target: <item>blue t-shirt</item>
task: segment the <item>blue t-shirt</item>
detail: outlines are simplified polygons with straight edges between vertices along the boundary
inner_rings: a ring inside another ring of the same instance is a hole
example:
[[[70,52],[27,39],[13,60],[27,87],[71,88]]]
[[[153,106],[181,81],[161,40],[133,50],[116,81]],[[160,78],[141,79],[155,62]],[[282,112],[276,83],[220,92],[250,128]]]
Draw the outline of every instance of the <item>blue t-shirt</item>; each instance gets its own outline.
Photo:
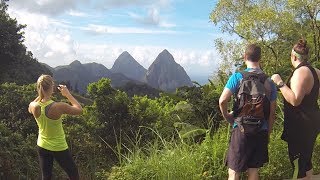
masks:
[[[226,86],[225,84],[225,88],[227,88],[234,94],[237,90],[240,84],[241,79],[243,78],[241,73],[239,72],[235,72],[237,73],[232,74],[228,80]],[[277,89],[275,85],[271,80],[269,77],[267,80],[268,82],[269,80],[271,87],[270,101],[275,101],[277,97]],[[255,72],[262,72],[262,70],[260,69],[248,68],[244,70],[246,71]],[[262,127],[262,129],[268,129],[268,125],[267,121],[264,121],[264,123]],[[235,122],[233,125],[234,129],[237,125]]]

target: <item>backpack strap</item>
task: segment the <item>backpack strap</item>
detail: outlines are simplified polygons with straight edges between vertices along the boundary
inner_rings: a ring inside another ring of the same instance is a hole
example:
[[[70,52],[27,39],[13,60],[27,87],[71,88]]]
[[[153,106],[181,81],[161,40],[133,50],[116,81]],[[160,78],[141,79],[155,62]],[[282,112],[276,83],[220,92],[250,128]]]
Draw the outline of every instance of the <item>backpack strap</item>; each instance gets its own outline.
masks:
[[[237,73],[240,73],[242,76],[242,78],[240,82],[241,85],[241,81],[245,79],[247,79],[251,76],[253,76],[253,75],[258,77],[261,83],[264,84],[265,82],[268,78],[268,77],[265,73],[261,72],[254,72],[244,71],[242,71]],[[236,91],[235,91],[234,95],[237,95],[239,91],[240,86],[238,86]]]
[[[268,78],[268,77],[265,73],[261,72],[255,72],[243,71],[239,73],[243,74],[242,75],[243,79],[246,79],[251,76],[257,76],[262,84],[266,83],[265,82]]]

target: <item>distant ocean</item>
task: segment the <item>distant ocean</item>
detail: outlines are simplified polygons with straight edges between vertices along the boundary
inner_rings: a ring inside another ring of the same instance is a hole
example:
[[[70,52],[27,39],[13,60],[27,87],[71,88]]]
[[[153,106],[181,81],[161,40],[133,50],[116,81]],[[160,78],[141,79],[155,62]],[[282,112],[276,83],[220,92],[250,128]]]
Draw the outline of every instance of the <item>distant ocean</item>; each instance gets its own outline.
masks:
[[[199,83],[200,85],[204,85],[210,82],[207,80],[210,79],[210,75],[189,75],[189,76],[191,79],[191,81],[195,81]]]

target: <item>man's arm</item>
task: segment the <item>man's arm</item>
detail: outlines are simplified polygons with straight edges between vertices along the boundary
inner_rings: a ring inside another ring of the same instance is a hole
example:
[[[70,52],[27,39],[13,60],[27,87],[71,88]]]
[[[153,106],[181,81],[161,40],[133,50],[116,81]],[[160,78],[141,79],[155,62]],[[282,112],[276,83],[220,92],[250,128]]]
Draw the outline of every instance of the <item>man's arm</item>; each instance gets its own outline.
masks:
[[[219,104],[220,110],[222,114],[222,115],[229,123],[233,124],[234,120],[233,114],[228,112],[228,103],[232,95],[232,93],[228,88],[224,88],[224,89],[219,99]]]
[[[316,68],[314,69],[316,70],[318,77],[320,83],[320,70]],[[319,88],[319,98],[320,96],[320,86]]]
[[[276,106],[277,105],[276,100],[272,101],[270,103],[270,113],[268,123],[268,133],[269,137],[272,131],[273,125],[275,120],[275,116]]]
[[[273,125],[275,121],[276,115],[275,116],[277,104],[277,88],[274,83],[273,83],[271,79],[268,79],[267,87],[266,87],[269,91],[270,89],[270,98],[269,96],[270,104],[270,108],[268,122],[268,135],[270,136],[271,133],[273,128]]]

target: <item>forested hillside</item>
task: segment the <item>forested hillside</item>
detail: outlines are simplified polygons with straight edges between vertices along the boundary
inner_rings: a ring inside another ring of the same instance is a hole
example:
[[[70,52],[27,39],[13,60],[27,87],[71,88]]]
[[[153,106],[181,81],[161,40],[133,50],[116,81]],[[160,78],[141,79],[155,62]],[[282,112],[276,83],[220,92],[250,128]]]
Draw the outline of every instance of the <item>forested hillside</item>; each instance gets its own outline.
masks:
[[[98,179],[227,179],[227,169],[224,163],[230,136],[231,127],[221,116],[218,105],[218,99],[231,72],[235,69],[243,68],[242,56],[245,45],[249,42],[254,42],[262,46],[262,67],[270,75],[277,72],[286,78],[291,71],[289,55],[293,44],[302,36],[308,40],[311,51],[310,61],[317,67],[320,63],[320,24],[319,20],[320,0],[306,1],[295,0],[283,1],[247,1],[220,0],[214,8],[210,16],[210,20],[221,27],[223,32],[238,37],[238,40],[226,41],[218,39],[215,44],[223,59],[219,69],[208,83],[202,86],[184,87],[178,89],[172,93],[163,93],[152,90],[152,97],[128,94],[123,91],[112,88],[110,79],[104,78],[87,86],[88,97],[84,98],[78,95],[75,97],[82,102],[84,109],[82,116],[63,116],[64,128],[70,150],[79,169],[81,179],[89,180]],[[0,179],[38,179],[40,175],[36,146],[36,142],[38,130],[37,125],[32,115],[27,112],[28,103],[36,98],[35,82],[40,73],[50,73],[32,57],[31,52],[27,52],[23,43],[23,25],[19,25],[15,20],[9,17],[6,11],[6,2],[2,0],[0,7],[0,146]],[[287,156],[287,147],[285,142],[280,139],[283,123],[282,98],[279,94],[275,126],[270,138],[269,149],[269,163],[260,170],[261,179],[288,179],[291,175],[291,165]],[[318,136],[313,157],[313,164],[315,173],[320,173],[320,140]],[[55,163],[54,168],[54,179],[66,179],[66,173]],[[66,100],[58,93],[54,95],[54,100]]]
[[[0,64],[0,83],[9,82],[14,82],[18,84],[27,84],[35,82],[37,79],[39,74],[51,74],[49,70],[44,66],[42,65],[33,57],[32,52],[26,50],[26,48],[23,43],[24,39],[23,32],[24,25],[17,24],[16,20],[9,17],[10,16],[6,13],[7,5],[1,0],[0,9]]]

